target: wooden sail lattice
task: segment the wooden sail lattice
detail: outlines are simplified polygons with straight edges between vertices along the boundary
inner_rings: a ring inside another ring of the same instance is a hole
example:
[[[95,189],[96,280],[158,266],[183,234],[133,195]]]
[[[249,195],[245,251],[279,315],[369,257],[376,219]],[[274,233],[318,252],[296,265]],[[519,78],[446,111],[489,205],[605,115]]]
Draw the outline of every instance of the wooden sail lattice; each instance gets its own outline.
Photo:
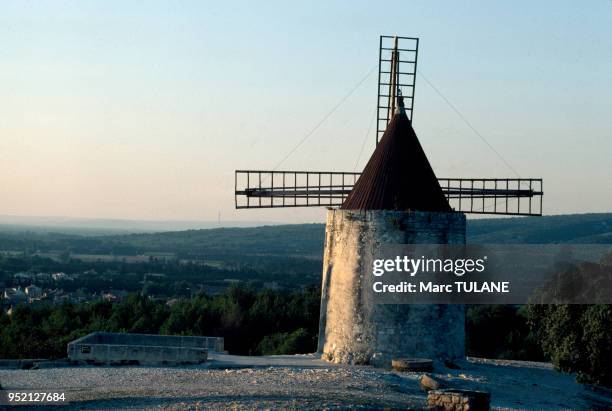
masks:
[[[236,209],[255,208],[301,207],[338,207],[342,205],[360,177],[361,173],[351,172],[317,171],[241,170],[236,170],[235,175],[235,205]],[[489,214],[523,216],[542,216],[543,182],[541,178],[436,178],[438,183],[446,199],[454,211],[473,214]],[[414,96],[419,40],[415,38],[403,37],[380,36],[377,108],[377,127],[376,138],[377,144],[384,134],[391,118],[397,109],[396,104],[403,100],[402,110],[412,122],[414,105]]]
[[[252,208],[303,207],[339,207],[349,194],[361,173],[347,172],[250,170],[236,170],[235,175],[235,205],[237,209]],[[459,212],[477,214],[497,214],[521,216],[541,216],[542,212],[543,179],[525,178],[437,178],[445,196],[454,210]]]

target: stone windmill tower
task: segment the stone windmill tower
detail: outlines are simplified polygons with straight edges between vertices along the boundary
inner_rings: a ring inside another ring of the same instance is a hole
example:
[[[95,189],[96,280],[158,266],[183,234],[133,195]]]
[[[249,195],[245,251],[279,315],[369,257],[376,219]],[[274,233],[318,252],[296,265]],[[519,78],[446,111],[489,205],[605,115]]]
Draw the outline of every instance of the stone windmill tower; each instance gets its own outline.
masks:
[[[462,358],[465,354],[464,309],[462,305],[416,304],[374,304],[364,291],[372,285],[371,263],[378,249],[385,244],[465,244],[466,228],[465,213],[519,215],[542,215],[542,179],[437,178],[412,127],[418,39],[412,38],[380,36],[379,58],[377,146],[362,173],[332,172],[237,170],[236,175],[236,208],[328,206],[323,265],[321,307],[318,350],[324,359],[336,362],[389,366],[392,357],[422,357],[440,359]]]
[[[363,290],[372,288],[372,263],[381,244],[465,244],[466,219],[464,214],[452,210],[439,184],[411,125],[399,96],[398,105],[383,136],[353,189],[340,208],[328,210],[327,218],[322,287],[321,312],[318,349],[327,360],[344,363],[373,363],[377,365],[391,364],[391,358],[402,356],[450,359],[464,357],[464,307],[459,305],[374,304]]]

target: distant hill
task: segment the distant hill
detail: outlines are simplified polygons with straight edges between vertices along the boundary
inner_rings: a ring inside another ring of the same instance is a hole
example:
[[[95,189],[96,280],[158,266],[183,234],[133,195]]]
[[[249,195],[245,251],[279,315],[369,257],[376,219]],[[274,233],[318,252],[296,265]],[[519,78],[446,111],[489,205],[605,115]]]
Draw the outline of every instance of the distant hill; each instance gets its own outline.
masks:
[[[468,242],[473,243],[487,243],[491,244],[498,243],[577,243],[588,244],[601,243],[608,244],[612,243],[612,213],[600,213],[596,214],[578,214],[525,218],[468,220],[467,232]]]
[[[65,234],[41,231],[0,231],[0,250],[22,250],[26,248],[36,251],[69,250],[76,253],[129,255],[164,252],[189,257],[229,257],[233,255],[247,255],[264,256],[269,255],[314,258],[321,259],[324,237],[324,224],[297,224],[238,228],[220,228],[152,233],[129,234],[100,236]],[[524,218],[487,219],[469,220],[467,229],[468,243],[510,243],[612,243],[612,213],[582,214]]]
[[[137,234],[108,237],[111,241],[142,250],[159,252],[168,250],[227,255],[236,253],[305,256],[322,257],[325,226],[321,224],[297,224],[246,228],[227,228],[170,232],[151,234]],[[588,214],[549,216],[537,218],[520,218],[468,220],[467,235],[469,243],[487,243],[491,244],[516,243],[612,243],[612,213],[604,214]]]
[[[272,222],[242,221],[225,221],[221,223],[217,221],[189,220],[166,220],[168,221],[91,218],[51,217],[41,217],[0,215],[0,232],[18,232],[22,231],[43,232],[50,232],[90,236],[95,235],[111,235],[135,233],[174,231],[194,229],[206,229],[222,227],[252,227],[267,224],[277,224]]]
[[[229,255],[238,254],[299,256],[320,258],[322,254],[324,235],[324,224],[296,224],[288,225],[265,226],[248,228],[221,228],[202,230],[193,230],[147,234],[136,234],[105,237],[104,240],[114,244],[133,248],[139,251],[160,252],[168,251],[201,255]]]

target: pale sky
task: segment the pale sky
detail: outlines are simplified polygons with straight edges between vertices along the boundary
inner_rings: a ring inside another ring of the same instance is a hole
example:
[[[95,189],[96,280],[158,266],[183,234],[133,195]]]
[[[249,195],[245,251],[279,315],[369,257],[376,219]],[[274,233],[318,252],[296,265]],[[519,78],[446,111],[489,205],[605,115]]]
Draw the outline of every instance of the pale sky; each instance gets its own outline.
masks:
[[[612,211],[612,1],[406,1],[368,2],[355,0],[315,2],[261,1],[240,2],[2,1],[0,10],[0,215],[59,216],[98,218],[217,220],[249,220],[296,222],[323,221],[324,209],[233,210],[233,173],[236,168],[273,168],[377,62],[379,34],[420,37],[419,69],[523,177],[544,177],[544,213],[550,214]],[[414,127],[438,177],[516,177],[421,78],[417,78]],[[372,75],[280,168],[352,171],[365,136],[367,142],[359,164],[362,168],[374,147],[374,130],[366,137],[376,102],[376,75]]]

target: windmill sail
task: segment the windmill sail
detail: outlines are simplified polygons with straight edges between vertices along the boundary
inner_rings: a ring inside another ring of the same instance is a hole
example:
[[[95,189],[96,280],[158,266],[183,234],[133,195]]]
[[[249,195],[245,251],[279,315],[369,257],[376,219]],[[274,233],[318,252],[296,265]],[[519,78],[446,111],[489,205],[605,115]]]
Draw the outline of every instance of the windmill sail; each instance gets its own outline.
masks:
[[[436,178],[412,126],[414,102],[415,77],[417,72],[418,38],[390,36],[380,36],[377,108],[377,147],[362,173],[329,171],[236,170],[235,175],[235,205],[236,209],[249,208],[303,207],[317,206],[338,207],[345,209],[385,209],[435,211],[452,211],[465,213],[528,216],[542,216],[543,182],[538,178]],[[403,96],[401,110],[396,110],[400,104],[396,96]]]

